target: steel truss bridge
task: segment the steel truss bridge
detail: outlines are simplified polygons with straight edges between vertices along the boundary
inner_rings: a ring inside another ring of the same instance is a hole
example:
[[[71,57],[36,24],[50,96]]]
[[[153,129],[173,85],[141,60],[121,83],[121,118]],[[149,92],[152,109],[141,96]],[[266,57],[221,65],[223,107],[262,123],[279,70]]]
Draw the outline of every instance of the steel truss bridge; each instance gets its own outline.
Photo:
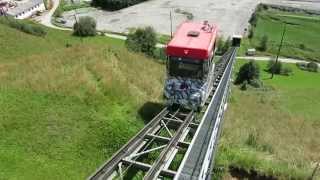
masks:
[[[148,180],[161,179],[188,180],[197,180],[195,179],[206,180],[211,179],[214,158],[223,118],[227,105],[227,101],[230,90],[231,77],[237,49],[236,47],[232,47],[228,52],[224,54],[216,64],[213,89],[205,105],[200,113],[196,113],[193,111],[180,109],[172,110],[165,108],[156,116],[134,137],[117,152],[91,176],[87,179],[92,180],[117,179],[131,179],[136,176],[140,179]]]

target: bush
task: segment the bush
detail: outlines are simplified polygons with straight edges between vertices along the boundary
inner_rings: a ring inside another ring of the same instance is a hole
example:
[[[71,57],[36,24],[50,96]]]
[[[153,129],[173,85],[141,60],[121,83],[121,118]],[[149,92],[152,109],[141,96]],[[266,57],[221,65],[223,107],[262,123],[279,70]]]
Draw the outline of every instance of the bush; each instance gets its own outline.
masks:
[[[309,62],[306,67],[307,67],[308,70],[312,72],[318,72],[318,68],[319,68],[317,63],[313,62]]]
[[[110,10],[117,10],[140,3],[140,2],[147,1],[145,0],[93,0],[92,3],[95,6],[99,6],[105,9]]]
[[[148,27],[144,28],[139,28],[137,29],[133,32],[129,33],[129,34],[125,43],[127,48],[130,50],[137,52],[141,52],[146,54],[150,56],[153,56],[156,48],[157,38],[156,34],[152,27]]]
[[[247,83],[251,85],[256,88],[261,87],[262,83],[260,81],[260,68],[258,64],[254,61],[253,60],[241,66],[236,78],[235,83],[236,84],[242,84],[241,88],[244,87],[242,88],[246,89],[246,84],[244,83]]]
[[[253,27],[250,27],[248,37],[249,39],[253,38],[254,34],[254,30]]]
[[[255,88],[259,88],[263,86],[262,80],[261,82],[259,79],[253,79],[250,81],[250,85]]]
[[[305,44],[299,44],[299,48],[303,50],[307,49],[306,48]]]
[[[277,62],[277,64],[275,60],[270,60],[268,63],[267,67],[267,71],[274,74],[281,74],[282,66],[282,62],[280,61]]]
[[[258,147],[258,139],[257,135],[256,135],[253,133],[249,133],[248,137],[245,143],[249,146],[256,148]]]
[[[302,70],[313,72],[318,72],[319,66],[318,67],[317,63],[313,62],[308,62],[310,63],[296,63],[297,67]]]
[[[217,41],[216,48],[217,46],[217,54],[222,55],[223,54],[222,49],[223,51],[224,42],[222,37],[219,37]]]
[[[258,19],[257,17],[257,13],[255,11],[251,16],[250,20],[249,21],[250,24],[254,27],[256,27]]]
[[[286,66],[285,67],[281,61],[276,62],[275,60],[270,60],[268,63],[267,67],[267,71],[270,73],[281,75],[285,75],[288,76],[292,74],[293,72],[291,68],[292,67]]]
[[[0,23],[3,24],[7,25],[11,27],[26,33],[31,34],[37,36],[45,36],[47,33],[41,26],[33,24],[23,20],[17,20],[13,18],[9,17],[0,17]]]
[[[247,81],[245,81],[241,84],[240,89],[244,91],[247,90],[247,85],[248,85]]]
[[[264,35],[260,41],[260,44],[258,48],[260,51],[266,51],[267,50],[268,36],[266,35]]]
[[[232,46],[232,42],[229,36],[225,42],[222,37],[219,37],[217,41],[217,46],[216,44],[217,50],[216,54],[221,55],[222,55],[227,52],[230,47]]]
[[[293,73],[292,69],[288,66],[284,66],[281,71],[281,74],[284,75],[288,76],[292,74]]]
[[[227,52],[232,45],[232,42],[230,37],[228,37],[226,41],[225,40],[224,45],[222,49],[223,53]]]
[[[96,34],[96,21],[91,17],[86,16],[84,17],[80,17],[78,21],[78,22],[75,23],[73,27],[74,32],[73,33],[74,35],[83,37],[88,36],[95,36]]]

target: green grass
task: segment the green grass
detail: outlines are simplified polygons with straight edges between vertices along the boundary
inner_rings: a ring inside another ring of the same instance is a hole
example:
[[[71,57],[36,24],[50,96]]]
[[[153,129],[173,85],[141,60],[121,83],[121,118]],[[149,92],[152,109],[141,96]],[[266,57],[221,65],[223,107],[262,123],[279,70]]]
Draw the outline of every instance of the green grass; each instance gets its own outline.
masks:
[[[233,86],[224,123],[222,136],[220,140],[217,158],[217,165],[227,168],[230,166],[240,167],[248,171],[254,169],[263,174],[276,176],[282,179],[296,178],[297,179],[305,179],[310,176],[316,162],[320,162],[320,130],[319,112],[320,106],[320,74],[300,70],[293,64],[285,64],[293,69],[293,76],[275,76],[274,79],[270,79],[270,75],[262,70],[267,66],[267,62],[258,62],[261,68],[262,78],[266,88],[265,90],[260,90],[250,89],[246,91],[241,91],[238,86]],[[236,63],[235,73],[237,72],[240,66],[247,61],[241,60]]]
[[[265,10],[258,13],[258,20],[256,28],[254,28],[254,35],[250,42],[249,47],[258,47],[261,39],[264,35],[267,35],[269,40],[267,52],[259,52],[267,55],[272,55],[277,53],[279,44],[280,44],[281,37],[285,22],[287,25],[287,29],[284,40],[284,45],[281,51],[281,56],[303,59],[316,61],[320,62],[320,53],[318,50],[320,47],[320,33],[319,35],[320,27],[320,16],[304,14],[305,13],[293,13],[276,10],[269,8],[269,10]]]
[[[45,37],[32,36],[0,24],[0,110],[0,179],[83,179],[87,177],[144,126],[145,121],[149,120],[143,112],[149,112],[148,106],[144,106],[146,102],[161,103],[162,84],[164,76],[164,66],[142,55],[130,53],[123,46],[123,41],[101,36],[80,39],[71,35],[72,32],[67,32],[47,29],[48,33]]]

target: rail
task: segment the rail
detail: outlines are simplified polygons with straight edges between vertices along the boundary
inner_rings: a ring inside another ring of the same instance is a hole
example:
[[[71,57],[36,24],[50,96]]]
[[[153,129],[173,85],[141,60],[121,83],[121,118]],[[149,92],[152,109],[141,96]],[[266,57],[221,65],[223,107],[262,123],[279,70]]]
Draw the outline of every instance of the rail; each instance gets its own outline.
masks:
[[[118,151],[91,176],[87,179],[91,180],[114,179],[131,179],[132,172],[142,171],[143,179],[150,180],[162,178],[171,179],[207,179],[211,177],[211,172],[212,164],[218,138],[229,91],[230,79],[237,48],[233,46],[227,53],[222,56],[215,69],[215,78],[212,91],[201,113],[203,115],[197,118],[197,114],[192,111],[180,109],[172,110],[165,108],[155,117],[135,136]],[[184,152],[180,161],[177,156],[180,152]],[[172,167],[173,163],[178,164],[177,168]]]

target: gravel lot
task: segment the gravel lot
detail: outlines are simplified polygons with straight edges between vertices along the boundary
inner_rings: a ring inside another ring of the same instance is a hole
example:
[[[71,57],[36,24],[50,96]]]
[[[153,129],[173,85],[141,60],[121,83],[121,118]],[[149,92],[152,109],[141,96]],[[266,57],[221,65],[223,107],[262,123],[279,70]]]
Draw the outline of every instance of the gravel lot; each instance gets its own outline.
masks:
[[[93,16],[97,21],[97,28],[100,30],[106,30],[116,32],[128,32],[130,28],[150,25],[159,33],[170,35],[170,11],[172,12],[174,29],[183,21],[187,20],[187,13],[192,14],[195,21],[209,20],[209,22],[217,23],[220,28],[220,33],[224,36],[231,36],[234,34],[242,34],[248,25],[248,21],[256,5],[261,2],[275,4],[285,5],[320,10],[320,0],[201,0],[197,1],[193,0],[149,0],[149,1],[117,11],[111,12],[91,8],[87,9],[77,10],[78,16]],[[72,27],[74,20],[74,11],[64,13],[63,17],[67,21],[66,26]]]

